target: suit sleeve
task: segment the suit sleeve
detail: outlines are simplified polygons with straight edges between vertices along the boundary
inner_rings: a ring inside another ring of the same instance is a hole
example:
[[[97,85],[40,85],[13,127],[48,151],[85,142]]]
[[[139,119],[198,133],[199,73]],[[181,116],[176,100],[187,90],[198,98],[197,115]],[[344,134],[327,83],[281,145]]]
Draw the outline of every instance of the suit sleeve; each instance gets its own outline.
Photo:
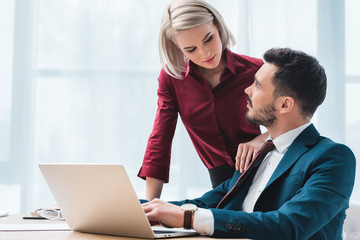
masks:
[[[208,209],[212,208],[216,208],[217,205],[226,194],[228,191],[232,179],[228,179],[215,188],[209,191],[199,198],[197,198],[192,200],[186,199],[188,200],[178,201],[168,201],[171,203],[180,206],[185,203],[190,203],[194,204],[200,208],[204,208]]]
[[[337,229],[342,228],[343,216],[342,214],[348,206],[349,198],[353,188],[355,176],[355,158],[350,149],[343,145],[333,143],[321,152],[314,154],[306,160],[310,163],[300,183],[294,182],[294,185],[300,184],[296,194],[286,201],[277,209],[272,211],[247,213],[246,212],[225,210],[221,209],[211,209],[215,222],[214,237],[228,237],[262,239],[307,239],[313,236],[314,239],[326,239],[328,238],[314,236],[314,234],[322,234],[321,230],[324,226],[329,224],[333,226],[335,235]],[[342,236],[331,236],[330,238],[336,239]],[[330,231],[333,227],[329,227]]]
[[[171,147],[178,116],[178,109],[176,99],[174,95],[174,92],[170,85],[170,77],[162,68],[159,78],[159,85],[157,93],[158,95],[158,106],[153,127],[153,129],[148,141],[142,166],[138,174],[138,176],[144,179],[147,177],[152,177],[168,182],[169,178],[170,159],[171,153]]]

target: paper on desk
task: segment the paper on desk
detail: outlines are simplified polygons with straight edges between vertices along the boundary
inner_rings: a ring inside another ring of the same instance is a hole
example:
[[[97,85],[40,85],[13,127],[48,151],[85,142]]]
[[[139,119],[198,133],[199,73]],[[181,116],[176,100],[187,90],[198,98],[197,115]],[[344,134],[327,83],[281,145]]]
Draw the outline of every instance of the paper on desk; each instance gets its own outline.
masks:
[[[0,217],[4,217],[8,216],[9,212],[0,212]]]
[[[0,224],[0,232],[3,231],[69,231],[70,229],[66,223],[64,224]]]

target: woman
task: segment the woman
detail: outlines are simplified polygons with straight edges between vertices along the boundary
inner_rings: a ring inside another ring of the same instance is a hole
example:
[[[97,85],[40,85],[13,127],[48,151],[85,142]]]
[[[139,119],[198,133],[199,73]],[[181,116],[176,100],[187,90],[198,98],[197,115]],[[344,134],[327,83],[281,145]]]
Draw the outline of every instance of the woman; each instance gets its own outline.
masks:
[[[248,123],[245,116],[247,101],[244,90],[253,83],[255,73],[263,64],[262,60],[233,53],[228,49],[235,41],[233,36],[225,24],[222,17],[212,6],[201,0],[172,0],[165,10],[162,20],[159,41],[160,57],[163,68],[159,76],[158,101],[158,106],[153,129],[149,139],[142,167],[137,176],[146,179],[146,198],[150,200],[160,197],[164,181],[168,183],[171,146],[177,120],[179,113],[200,158],[209,171],[212,186],[215,187],[233,175],[235,169],[243,172],[258,149],[265,141],[267,134],[260,135],[259,126]]]

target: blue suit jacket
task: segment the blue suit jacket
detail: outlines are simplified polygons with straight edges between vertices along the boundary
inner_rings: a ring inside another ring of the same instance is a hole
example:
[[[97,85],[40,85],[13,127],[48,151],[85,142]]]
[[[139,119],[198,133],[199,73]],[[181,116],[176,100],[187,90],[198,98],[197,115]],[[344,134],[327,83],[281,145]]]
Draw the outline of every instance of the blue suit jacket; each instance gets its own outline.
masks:
[[[216,188],[208,192],[201,197],[193,200],[186,200],[172,203],[180,205],[186,202],[193,203],[200,207],[209,208],[214,216],[214,237],[228,237],[262,239],[292,239],[342,239],[342,229],[345,216],[345,211],[348,207],[349,199],[353,188],[355,176],[355,158],[351,150],[344,145],[336,143],[327,138],[321,137],[313,125],[309,125],[292,143],[270,179],[264,190],[255,204],[253,213],[241,212],[242,204],[255,174],[248,177],[244,183],[222,209],[215,209],[217,204],[234,185],[240,174],[236,172],[233,177]]]

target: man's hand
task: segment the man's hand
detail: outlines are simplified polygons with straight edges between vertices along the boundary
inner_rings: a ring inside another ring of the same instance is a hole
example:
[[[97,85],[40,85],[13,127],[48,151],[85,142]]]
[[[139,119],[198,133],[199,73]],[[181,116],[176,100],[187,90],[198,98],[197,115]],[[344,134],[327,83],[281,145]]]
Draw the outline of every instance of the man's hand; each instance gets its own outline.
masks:
[[[151,201],[143,204],[142,205],[143,209],[151,225],[160,224],[166,227],[174,227],[179,228],[183,227],[184,219],[184,213],[181,207],[174,205],[162,200],[158,199],[155,199]]]
[[[248,142],[239,144],[238,146],[237,153],[235,160],[236,160],[235,165],[236,170],[241,172],[242,173],[246,170],[253,159],[256,155],[261,146],[263,145],[266,140],[268,136],[268,135],[267,131],[266,133],[260,135]]]

